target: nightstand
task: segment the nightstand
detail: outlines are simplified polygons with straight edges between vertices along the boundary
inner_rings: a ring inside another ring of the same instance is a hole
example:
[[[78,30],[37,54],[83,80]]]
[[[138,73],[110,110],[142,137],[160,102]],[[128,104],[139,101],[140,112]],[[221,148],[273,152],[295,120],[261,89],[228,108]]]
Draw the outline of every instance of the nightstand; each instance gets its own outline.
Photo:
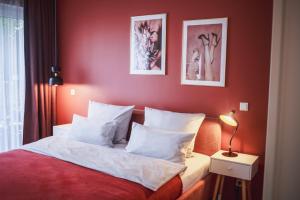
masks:
[[[53,136],[63,136],[64,134],[68,134],[68,132],[69,132],[71,128],[71,124],[61,124],[63,125],[59,125],[53,126]]]
[[[217,178],[213,196],[213,200],[216,200],[218,193],[219,195],[218,199],[220,200],[222,196],[223,185],[225,176],[233,177],[236,178],[241,179],[242,187],[242,199],[245,200],[247,199],[247,192],[248,194],[248,199],[251,199],[251,195],[250,186],[251,181],[257,172],[258,168],[258,156],[251,155],[239,153],[237,157],[226,157],[221,154],[225,151],[221,150],[211,156],[211,162],[209,172],[217,174]]]

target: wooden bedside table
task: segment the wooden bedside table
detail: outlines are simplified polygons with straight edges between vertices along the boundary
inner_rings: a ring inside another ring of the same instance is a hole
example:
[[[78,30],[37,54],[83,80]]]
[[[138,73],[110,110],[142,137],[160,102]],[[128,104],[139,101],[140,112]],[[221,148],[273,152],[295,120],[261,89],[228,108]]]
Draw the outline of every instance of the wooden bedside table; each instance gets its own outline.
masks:
[[[237,157],[226,157],[221,154],[225,151],[221,150],[211,156],[211,162],[209,172],[218,174],[214,191],[213,200],[216,200],[218,193],[220,200],[222,196],[223,185],[225,176],[233,177],[236,178],[241,179],[242,183],[242,199],[245,200],[247,199],[246,195],[248,192],[248,199],[251,199],[250,182],[254,176],[257,172],[258,168],[258,156],[251,155],[239,153]]]
[[[70,131],[71,127],[71,124],[61,124],[63,125],[59,125],[53,126],[53,136],[63,136],[61,135],[66,134]]]

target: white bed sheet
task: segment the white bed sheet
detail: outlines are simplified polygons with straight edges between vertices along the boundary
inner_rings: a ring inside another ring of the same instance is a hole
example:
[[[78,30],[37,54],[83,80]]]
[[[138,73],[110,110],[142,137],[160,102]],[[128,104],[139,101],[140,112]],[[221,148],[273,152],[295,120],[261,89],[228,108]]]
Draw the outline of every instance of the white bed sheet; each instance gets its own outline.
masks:
[[[209,171],[210,161],[210,157],[204,154],[196,153],[194,151],[191,158],[187,158],[185,163],[187,167],[187,169],[182,173],[180,175],[182,181],[183,187],[183,192],[187,191],[189,189],[196,183],[201,179],[208,175]]]
[[[186,163],[187,169],[182,173],[180,175],[182,181],[183,187],[183,192],[187,191],[190,188],[198,181],[206,176],[209,172],[210,161],[210,157],[204,154],[197,153],[193,152],[192,157],[186,159]],[[114,148],[119,149],[123,149],[125,152],[125,147],[127,146],[127,142],[122,144],[116,144],[115,143]],[[66,127],[66,129],[62,132],[67,132],[68,127]]]
[[[185,164],[188,168],[183,172],[180,175],[182,182],[183,188],[183,192],[187,191],[189,189],[196,183],[201,179],[208,175],[209,171],[210,161],[210,157],[204,154],[197,153],[193,152],[191,157],[186,159]],[[125,148],[127,144],[116,144],[115,143],[114,148],[119,149],[123,149],[125,152]]]

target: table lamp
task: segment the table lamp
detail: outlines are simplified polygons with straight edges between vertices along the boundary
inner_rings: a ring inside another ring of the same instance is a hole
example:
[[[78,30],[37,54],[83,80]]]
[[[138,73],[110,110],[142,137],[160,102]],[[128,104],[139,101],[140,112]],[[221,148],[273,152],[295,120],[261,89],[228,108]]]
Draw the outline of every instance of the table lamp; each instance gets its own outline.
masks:
[[[231,112],[227,114],[221,115],[219,117],[223,122],[233,127],[235,127],[232,135],[230,139],[229,146],[229,150],[226,152],[224,152],[221,154],[227,157],[236,157],[239,155],[233,152],[232,151],[231,147],[231,143],[237,131],[239,125],[238,121],[234,118],[235,111],[234,110],[232,111]]]

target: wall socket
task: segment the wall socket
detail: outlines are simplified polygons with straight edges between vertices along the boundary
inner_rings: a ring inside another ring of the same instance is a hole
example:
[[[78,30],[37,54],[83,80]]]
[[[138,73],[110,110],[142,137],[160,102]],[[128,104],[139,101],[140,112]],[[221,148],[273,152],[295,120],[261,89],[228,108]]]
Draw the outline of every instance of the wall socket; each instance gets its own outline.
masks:
[[[242,186],[242,181],[240,179],[236,179],[235,184],[235,186],[241,188]]]
[[[75,96],[76,95],[76,91],[73,87],[71,90],[70,88],[70,94],[71,96]]]
[[[248,111],[249,110],[248,106],[248,102],[240,102],[240,111]]]

